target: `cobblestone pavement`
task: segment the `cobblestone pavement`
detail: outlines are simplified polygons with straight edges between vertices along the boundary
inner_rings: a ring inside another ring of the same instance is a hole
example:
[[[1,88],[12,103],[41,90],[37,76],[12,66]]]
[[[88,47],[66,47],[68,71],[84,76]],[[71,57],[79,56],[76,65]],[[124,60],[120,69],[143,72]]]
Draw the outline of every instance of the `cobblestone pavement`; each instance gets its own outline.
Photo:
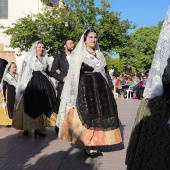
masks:
[[[140,100],[134,99],[126,99],[118,98],[117,103],[118,107],[119,117],[121,123],[123,138],[123,144],[116,146],[100,148],[103,152],[103,156],[95,158],[90,158],[85,155],[82,150],[81,146],[77,147],[73,146],[68,142],[58,139],[56,134],[54,128],[46,128],[46,138],[35,137],[33,133],[26,137],[22,135],[22,131],[16,130],[13,128],[6,127],[4,126],[0,126],[0,170],[56,170],[126,170],[125,160],[125,156],[129,138],[138,107],[140,103]]]

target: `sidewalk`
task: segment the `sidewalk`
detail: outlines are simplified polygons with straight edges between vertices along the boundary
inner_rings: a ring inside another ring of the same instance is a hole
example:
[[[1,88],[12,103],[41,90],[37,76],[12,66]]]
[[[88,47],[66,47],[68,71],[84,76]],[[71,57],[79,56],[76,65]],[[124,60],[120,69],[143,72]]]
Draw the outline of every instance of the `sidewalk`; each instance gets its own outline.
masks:
[[[119,115],[123,130],[124,146],[120,145],[114,148],[109,148],[116,151],[109,152],[104,148],[103,156],[96,158],[92,158],[86,157],[83,151],[80,147],[72,147],[69,142],[58,139],[56,134],[54,128],[47,128],[46,130],[47,136],[44,138],[35,137],[33,133],[27,137],[22,136],[22,131],[16,130],[14,128],[10,128],[2,126],[0,126],[0,170],[63,170],[126,170],[126,165],[124,164],[126,151],[128,143],[129,138],[138,107],[140,103],[140,100],[134,99],[126,99],[118,98],[117,102]]]

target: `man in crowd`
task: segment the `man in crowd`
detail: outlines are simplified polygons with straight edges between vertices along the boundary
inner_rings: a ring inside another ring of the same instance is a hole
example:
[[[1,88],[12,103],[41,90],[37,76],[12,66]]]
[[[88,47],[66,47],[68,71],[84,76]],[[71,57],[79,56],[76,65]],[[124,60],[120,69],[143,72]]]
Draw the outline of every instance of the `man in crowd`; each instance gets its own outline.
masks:
[[[71,58],[71,52],[72,52],[74,48],[74,44],[72,39],[70,38],[65,39],[62,43],[62,47],[63,46],[65,52],[57,55],[56,56],[53,62],[50,74],[50,76],[54,77],[58,82],[57,91],[57,97],[60,101],[61,94],[64,84],[65,81],[67,76],[68,71]]]
[[[70,38],[66,38],[68,39],[63,40],[62,45],[64,49],[64,53],[58,54],[53,61],[52,67],[50,72],[50,76],[55,78],[58,82],[57,89],[57,97],[60,102],[60,99],[61,95],[65,80],[66,80],[69,67],[69,66],[71,59],[71,52],[72,52],[74,48],[74,44],[72,39]],[[59,130],[57,126],[55,128],[56,133],[58,133]]]

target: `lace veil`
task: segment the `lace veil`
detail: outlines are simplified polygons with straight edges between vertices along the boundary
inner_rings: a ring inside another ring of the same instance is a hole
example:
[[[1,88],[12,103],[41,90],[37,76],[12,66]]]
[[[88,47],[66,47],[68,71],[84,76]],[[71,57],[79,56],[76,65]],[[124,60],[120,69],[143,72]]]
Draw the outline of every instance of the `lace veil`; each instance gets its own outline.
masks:
[[[170,5],[169,7],[166,18],[164,21],[160,34],[155,52],[148,78],[146,86],[143,94],[144,98],[153,98],[156,96],[161,96],[163,93],[162,76],[165,68],[167,64],[167,59],[169,58],[170,54]]]
[[[2,96],[2,104],[1,102],[0,107],[5,108],[6,104],[4,100],[5,96],[4,95],[3,87],[4,85],[4,81],[7,81],[9,83],[7,84],[14,85],[14,81],[13,83],[11,79],[11,82],[6,76],[6,75],[8,72],[9,67],[10,67],[13,62],[9,62],[6,66],[3,74],[2,81],[1,80],[0,88]],[[6,114],[6,111],[4,108],[5,112]]]
[[[22,63],[20,71],[18,77],[18,79],[16,87],[16,98],[18,102],[18,105],[26,88],[28,83],[32,77],[33,69],[33,65],[32,67],[33,63],[33,57],[36,57],[36,48],[38,44],[41,41],[37,41],[34,43],[33,44],[30,49],[27,53]],[[44,56],[48,56],[48,55],[45,49],[44,48],[43,55]]]
[[[57,118],[57,122],[56,123],[60,130],[62,127],[65,117],[66,113],[68,113],[70,109],[75,107],[78,93],[79,78],[80,74],[81,65],[85,58],[87,53],[86,48],[84,41],[84,35],[86,31],[85,31],[81,37],[76,47],[71,54],[71,60],[68,73],[67,76],[67,78],[62,91],[61,99],[59,111]],[[101,64],[103,67],[103,69],[105,65],[106,67],[106,63],[103,55],[100,51],[98,43],[96,43],[95,50],[96,54],[100,59]],[[105,76],[104,73],[104,69],[100,71],[103,76]],[[59,137],[61,137],[61,130],[59,133]],[[97,69],[96,70],[97,72]]]
[[[5,76],[8,72],[9,67],[11,66],[11,62],[10,62],[6,65],[3,75],[2,80],[0,85],[2,96],[4,99],[3,86],[5,80],[6,82],[6,77]]]

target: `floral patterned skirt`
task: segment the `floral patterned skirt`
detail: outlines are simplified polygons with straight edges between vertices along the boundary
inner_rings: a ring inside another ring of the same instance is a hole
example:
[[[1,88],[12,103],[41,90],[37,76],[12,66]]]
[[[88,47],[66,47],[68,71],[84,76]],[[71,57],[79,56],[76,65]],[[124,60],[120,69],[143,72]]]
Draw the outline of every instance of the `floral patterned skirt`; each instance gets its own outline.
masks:
[[[84,126],[82,124],[79,117],[76,109],[71,109],[69,113],[66,114],[64,123],[63,124],[61,131],[61,137],[63,140],[70,141],[74,144],[82,144],[86,146],[96,146],[111,145],[118,144],[122,142],[122,138],[121,133],[119,128],[112,130],[108,130],[104,131],[100,130],[96,130],[88,129]]]

